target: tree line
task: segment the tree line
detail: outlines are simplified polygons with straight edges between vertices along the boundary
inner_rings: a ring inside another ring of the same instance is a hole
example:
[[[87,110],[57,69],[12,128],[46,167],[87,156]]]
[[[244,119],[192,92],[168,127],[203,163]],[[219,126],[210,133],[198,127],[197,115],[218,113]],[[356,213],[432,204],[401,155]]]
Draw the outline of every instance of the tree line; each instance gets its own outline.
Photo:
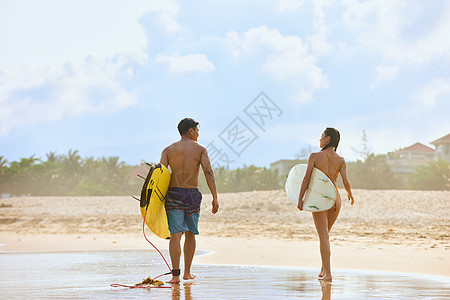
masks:
[[[376,155],[371,152],[365,159],[354,162],[347,163],[347,172],[353,188],[366,189],[399,189],[422,190],[450,190],[450,164],[444,160],[431,161],[423,165],[420,165],[415,168],[415,172],[407,175],[396,174],[392,171],[387,163],[387,154],[382,154]]]
[[[35,196],[94,196],[117,195],[139,195],[143,182],[136,174],[145,177],[148,170],[147,166],[128,165],[124,162],[121,162],[117,156],[96,158],[92,157],[82,158],[77,150],[70,150],[66,155],[59,155],[55,152],[46,153],[46,159],[39,158],[34,155],[28,158],[22,158],[18,161],[8,162],[4,157],[0,155],[0,194],[8,194],[12,196],[30,195]],[[281,185],[276,171],[251,165],[233,170],[222,168],[215,170],[217,188],[219,192],[238,192],[243,191],[281,189]],[[199,179],[199,188],[204,192],[209,192],[205,178],[202,174]]]
[[[130,179],[130,173],[135,166],[131,166],[119,161],[119,156],[97,158],[89,157],[82,158],[79,154],[78,150],[71,150],[65,155],[59,155],[55,152],[50,152],[46,154],[46,160],[32,156],[28,158],[22,158],[18,161],[9,162],[2,156],[0,156],[0,193],[15,196],[25,195],[42,196],[64,196],[87,195],[97,196],[98,195],[124,195],[132,193],[137,189],[139,190],[141,182],[134,178]]]
[[[221,168],[214,170],[217,190],[221,193],[238,192],[258,190],[274,190],[283,188],[277,170],[268,169],[264,167],[257,167],[253,165],[247,166],[245,164],[243,168],[231,169]],[[205,176],[199,176],[199,189],[204,193],[210,193],[206,182]]]
[[[137,165],[129,165],[120,161],[118,156],[97,158],[89,157],[82,158],[77,150],[70,150],[66,155],[59,155],[55,152],[47,152],[45,160],[33,156],[16,161],[8,162],[4,157],[0,155],[0,194],[8,194],[12,196],[28,195],[39,196],[91,196],[114,195],[139,195],[143,181],[136,176]],[[392,172],[387,163],[386,154],[378,155],[367,152],[362,159],[347,163],[348,175],[353,188],[366,189],[404,189],[427,190],[450,190],[450,164],[444,160],[432,161],[417,167],[415,173],[405,176],[399,175]],[[215,170],[217,190],[221,193],[260,190],[272,190],[284,188],[284,178],[280,178],[276,170],[269,169],[252,165],[248,166],[235,169],[220,168]],[[202,174],[199,179],[199,187],[202,192],[209,193],[205,178]],[[145,177],[147,170],[141,166],[139,174]],[[338,186],[342,187],[342,182],[338,182]]]

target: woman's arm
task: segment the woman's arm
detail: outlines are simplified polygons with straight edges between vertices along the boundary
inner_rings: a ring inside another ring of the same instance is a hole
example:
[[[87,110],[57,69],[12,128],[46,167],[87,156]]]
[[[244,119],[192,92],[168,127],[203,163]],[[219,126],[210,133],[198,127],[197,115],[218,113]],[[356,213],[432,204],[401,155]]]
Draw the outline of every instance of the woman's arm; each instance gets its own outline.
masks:
[[[351,189],[350,183],[347,176],[346,164],[345,160],[340,171],[343,181],[344,186],[348,194],[348,200],[350,200],[352,205],[354,204],[354,200]]]
[[[314,154],[311,154],[308,160],[308,164],[304,179],[303,177],[303,180],[299,195],[298,204],[298,208],[299,210],[303,210],[302,205],[303,207],[303,198],[309,185],[313,168],[314,168]]]

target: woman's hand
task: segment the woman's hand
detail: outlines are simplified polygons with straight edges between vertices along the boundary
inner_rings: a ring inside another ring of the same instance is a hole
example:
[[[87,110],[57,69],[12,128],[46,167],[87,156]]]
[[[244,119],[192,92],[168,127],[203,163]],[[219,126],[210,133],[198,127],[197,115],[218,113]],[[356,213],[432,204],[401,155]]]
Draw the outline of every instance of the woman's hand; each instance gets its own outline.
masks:
[[[351,201],[351,205],[355,204],[354,203],[354,199],[352,194],[348,194],[348,200]]]
[[[304,200],[300,199],[298,200],[298,204],[297,208],[301,211],[303,210],[303,201]]]

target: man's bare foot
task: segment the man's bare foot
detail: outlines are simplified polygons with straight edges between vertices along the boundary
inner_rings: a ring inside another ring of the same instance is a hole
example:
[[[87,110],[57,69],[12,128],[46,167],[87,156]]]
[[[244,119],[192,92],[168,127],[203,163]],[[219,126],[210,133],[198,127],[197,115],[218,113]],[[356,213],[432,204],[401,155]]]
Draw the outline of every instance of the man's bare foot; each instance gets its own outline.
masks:
[[[169,281],[167,282],[170,284],[180,284],[180,280],[179,276],[173,276],[173,278]]]
[[[191,280],[195,278],[196,278],[196,276],[192,274],[187,274],[186,276],[186,273],[183,277],[184,280]]]

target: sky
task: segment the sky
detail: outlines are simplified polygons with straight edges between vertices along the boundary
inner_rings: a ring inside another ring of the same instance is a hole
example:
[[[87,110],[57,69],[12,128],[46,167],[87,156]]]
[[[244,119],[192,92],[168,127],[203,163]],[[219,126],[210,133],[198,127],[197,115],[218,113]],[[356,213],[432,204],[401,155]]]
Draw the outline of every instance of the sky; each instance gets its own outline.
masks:
[[[67,154],[69,150],[78,150],[82,157],[118,156],[128,164],[137,165],[143,160],[151,162],[159,161],[161,150],[179,138],[177,124],[182,118],[192,117],[200,123],[199,143],[207,147],[212,162],[217,167],[266,166],[280,159],[293,159],[305,150],[318,150],[320,135],[326,127],[336,127],[342,135],[337,152],[351,162],[358,159],[363,148],[362,136],[365,131],[368,149],[375,153],[385,153],[420,142],[431,147],[430,142],[450,133],[450,1],[389,1],[268,0],[252,1],[97,1],[12,1],[0,0],[0,155],[11,161],[34,155],[45,161],[47,153]]]

